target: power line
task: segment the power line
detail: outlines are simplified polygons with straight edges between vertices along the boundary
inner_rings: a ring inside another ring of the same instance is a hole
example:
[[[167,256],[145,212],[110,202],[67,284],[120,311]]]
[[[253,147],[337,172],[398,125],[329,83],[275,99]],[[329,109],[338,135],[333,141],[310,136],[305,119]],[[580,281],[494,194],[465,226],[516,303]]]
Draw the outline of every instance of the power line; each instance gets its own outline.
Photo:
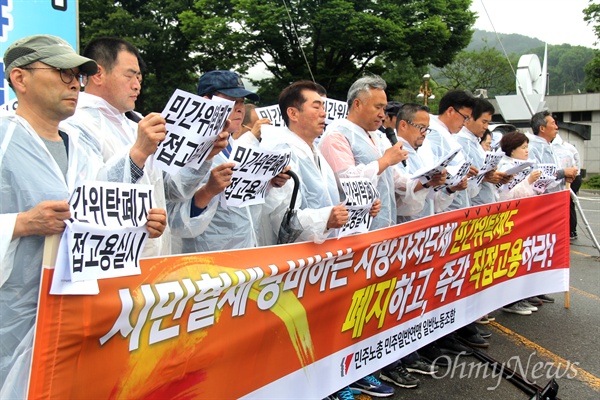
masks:
[[[293,21],[289,10],[287,5],[286,0],[282,0],[292,27],[298,43],[299,47],[304,59],[313,82],[316,82],[310,66],[304,51],[301,45],[300,39]]]

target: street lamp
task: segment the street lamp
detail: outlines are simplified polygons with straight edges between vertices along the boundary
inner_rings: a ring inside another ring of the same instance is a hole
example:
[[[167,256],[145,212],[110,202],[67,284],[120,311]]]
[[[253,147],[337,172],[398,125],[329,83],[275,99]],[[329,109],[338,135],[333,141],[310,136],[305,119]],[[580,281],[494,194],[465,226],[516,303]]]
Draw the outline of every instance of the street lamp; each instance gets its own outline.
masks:
[[[424,105],[428,105],[428,99],[431,103],[435,98],[435,95],[432,94],[432,90],[429,86],[429,81],[432,77],[428,74],[423,75],[423,85],[420,86],[419,93],[416,98],[420,101],[423,101]]]

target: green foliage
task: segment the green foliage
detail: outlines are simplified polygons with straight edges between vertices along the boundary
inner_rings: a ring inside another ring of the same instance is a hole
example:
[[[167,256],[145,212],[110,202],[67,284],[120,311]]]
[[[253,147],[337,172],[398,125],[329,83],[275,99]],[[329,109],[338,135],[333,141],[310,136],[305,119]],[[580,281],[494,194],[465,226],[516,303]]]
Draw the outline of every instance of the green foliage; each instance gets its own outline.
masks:
[[[518,34],[507,34],[499,33],[497,36],[496,33],[483,30],[475,30],[473,35],[472,40],[466,50],[469,51],[477,51],[487,47],[491,47],[501,51],[503,46],[507,53],[508,54],[516,54],[520,55],[529,53],[533,49],[544,45],[544,42],[536,38],[533,38]],[[497,40],[499,36],[501,43]]]
[[[600,50],[594,50],[594,56],[593,60],[588,63],[585,68],[586,77],[585,80],[585,88],[586,92],[600,92]]]
[[[586,70],[586,65],[593,60],[593,50],[582,46],[572,46],[568,44],[548,46],[548,70],[549,94],[554,95],[580,93],[585,92]],[[536,54],[543,61],[544,47],[539,47],[529,52]]]
[[[600,92],[600,50],[594,50],[594,58],[585,68],[586,75],[585,86],[586,91],[591,92]],[[590,0],[590,4],[587,8],[583,10],[584,14],[584,21],[592,25],[597,39],[600,41],[600,4],[592,4]]]
[[[582,183],[582,188],[587,189],[600,189],[600,175],[595,175],[585,179]]]
[[[333,98],[344,98],[351,82],[366,73],[382,73],[408,64],[420,69],[429,64],[442,66],[452,61],[457,53],[469,43],[475,18],[469,9],[472,0],[435,0],[424,2],[407,2],[392,0],[369,2],[353,0],[210,0],[123,0],[116,2],[105,0],[80,1],[81,38],[83,46],[95,37],[106,35],[126,38],[139,47],[148,67],[138,108],[143,112],[159,110],[176,87],[192,91],[198,74],[215,69],[231,69],[243,74],[251,67],[261,63],[272,74],[272,78],[257,80],[264,103],[272,104],[283,87],[296,80],[312,78],[326,87]],[[410,82],[401,80],[401,73],[389,86],[393,92],[406,88]]]
[[[584,16],[584,21],[589,24],[591,24],[597,38],[600,40],[600,4],[597,3],[595,4],[591,2],[591,0],[589,6],[583,10]]]
[[[161,111],[172,93],[177,88],[194,92],[197,78],[197,65],[191,54],[193,50],[190,43],[182,34],[179,28],[178,14],[192,5],[192,0],[122,0],[118,3],[108,0],[88,0],[79,2],[79,10],[81,50],[94,38],[102,36],[112,36],[126,39],[138,47],[147,66],[147,70],[144,74],[143,89],[136,103],[136,109],[142,112]]]
[[[515,90],[515,80],[509,65],[502,53],[494,48],[488,47],[484,47],[477,51],[463,51],[459,53],[454,62],[439,70],[439,74],[435,74],[438,84],[447,90],[452,89],[461,89],[470,91],[474,93],[478,89],[488,89],[488,97],[493,97],[498,94],[503,95]]]
[[[568,44],[548,45],[548,54],[549,95],[569,94],[595,91],[599,91],[600,85],[600,60],[590,65],[597,51],[583,46],[572,46]],[[544,43],[540,40],[516,34],[498,34],[504,48],[509,55],[513,68],[516,68],[520,56],[526,54],[537,54],[543,62]],[[475,30],[473,40],[466,50],[478,51],[488,46],[498,50],[503,51],[494,32]],[[512,91],[515,91],[513,77]],[[506,58],[502,63],[507,64]]]

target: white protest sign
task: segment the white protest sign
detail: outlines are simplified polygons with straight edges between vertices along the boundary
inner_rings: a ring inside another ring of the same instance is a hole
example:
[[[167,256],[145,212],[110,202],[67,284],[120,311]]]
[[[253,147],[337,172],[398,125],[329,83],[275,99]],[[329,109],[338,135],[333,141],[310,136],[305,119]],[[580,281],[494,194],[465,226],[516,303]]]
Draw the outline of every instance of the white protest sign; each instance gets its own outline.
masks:
[[[104,226],[130,226],[134,227],[146,225],[148,210],[154,207],[153,191],[155,187],[151,185],[131,184],[111,182],[85,181],[72,192],[69,202],[72,220]]]
[[[438,186],[433,189],[436,191],[438,191],[446,187],[450,187],[457,186],[462,180],[469,172],[471,165],[472,165],[470,161],[466,161],[456,169],[457,168],[449,167],[449,171],[447,177],[446,184]]]
[[[271,126],[281,127],[285,126],[285,124],[282,117],[281,112],[279,105],[270,105],[272,106],[259,107],[255,109],[259,119],[268,118],[271,122]]]
[[[443,172],[452,160],[462,149],[458,148],[452,151],[442,158],[440,160],[433,168],[429,167],[425,167],[418,170],[410,176],[410,179],[418,179],[422,184],[426,184],[431,181],[433,175],[439,174]]]
[[[345,203],[348,211],[348,222],[338,230],[338,238],[356,233],[368,232],[373,219],[369,213],[373,204],[379,197],[379,193],[371,181],[365,178],[340,178],[339,183],[346,197]]]
[[[94,295],[99,294],[99,289],[97,280],[90,280],[78,282],[72,282],[69,267],[69,258],[68,237],[72,234],[68,225],[62,235],[58,250],[50,292],[53,295]]]
[[[496,186],[500,192],[506,192],[510,190],[525,179],[531,172],[530,168],[533,164],[533,162],[527,161],[523,161],[515,160],[515,165],[504,172],[508,175],[513,175],[513,179],[509,182],[505,184],[498,183]]]
[[[74,190],[69,201],[71,210],[71,219],[68,223],[68,269],[70,273],[71,281],[75,282],[139,274],[138,260],[148,236],[146,226],[148,213],[154,203],[152,185],[143,185],[109,182],[86,181]]]
[[[68,246],[70,257],[71,271],[71,278],[72,282],[136,275],[140,274],[139,261],[148,233],[145,226],[135,227],[119,227],[94,225],[75,221],[70,224],[71,233],[68,238]]]
[[[348,106],[347,102],[345,102],[329,98],[324,98],[325,102],[325,110],[326,114],[325,121],[326,125],[332,122],[337,119],[342,119],[346,117],[348,112]]]
[[[534,161],[527,161],[515,160],[515,165],[505,171],[504,172],[508,175],[513,175],[521,172],[534,165]]]
[[[469,179],[475,181],[477,185],[480,185],[484,178],[486,173],[494,170],[505,154],[501,151],[497,152],[493,152],[485,151],[485,157],[483,166],[479,170],[479,174]]]
[[[289,165],[291,155],[290,151],[278,152],[271,151],[256,147],[244,145],[234,146],[227,162],[232,162],[236,164],[233,170],[232,182],[224,191],[221,201],[228,206],[233,206],[238,207],[255,204],[264,204],[266,191],[270,181]]]
[[[553,164],[539,164],[535,167],[542,173],[539,179],[534,182],[533,186],[533,190],[539,193],[544,193],[548,187],[552,184],[556,182],[557,166]]]
[[[180,168],[187,166],[197,169],[206,159],[216,140],[218,135],[223,129],[227,119],[233,109],[234,102],[215,96],[211,100],[177,89],[170,98],[161,115],[165,118],[167,131],[165,140],[160,143],[153,157],[154,165],[167,172],[173,174],[177,173]]]

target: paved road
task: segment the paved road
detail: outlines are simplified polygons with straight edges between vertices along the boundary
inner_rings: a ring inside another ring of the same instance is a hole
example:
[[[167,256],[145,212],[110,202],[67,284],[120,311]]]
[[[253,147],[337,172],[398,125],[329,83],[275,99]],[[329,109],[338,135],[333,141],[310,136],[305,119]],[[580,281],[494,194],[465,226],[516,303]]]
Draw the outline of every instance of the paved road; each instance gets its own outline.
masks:
[[[557,378],[559,389],[558,397],[562,399],[600,399],[600,259],[580,216],[578,229],[579,239],[571,243],[571,276],[570,309],[564,308],[564,293],[552,294],[557,303],[543,305],[539,311],[529,316],[519,316],[498,311],[494,313],[497,321],[487,326],[494,334],[490,339],[491,346],[485,352],[501,363],[518,370],[524,371],[529,380],[543,386],[553,377]],[[508,381],[492,375],[491,370],[482,366],[478,370],[479,362],[475,357],[461,357],[457,369],[441,369],[438,375],[446,377],[439,379],[420,376],[421,386],[415,389],[397,389],[393,399],[525,399],[531,398]],[[597,240],[600,241],[600,193],[591,191],[580,191],[580,204]]]

